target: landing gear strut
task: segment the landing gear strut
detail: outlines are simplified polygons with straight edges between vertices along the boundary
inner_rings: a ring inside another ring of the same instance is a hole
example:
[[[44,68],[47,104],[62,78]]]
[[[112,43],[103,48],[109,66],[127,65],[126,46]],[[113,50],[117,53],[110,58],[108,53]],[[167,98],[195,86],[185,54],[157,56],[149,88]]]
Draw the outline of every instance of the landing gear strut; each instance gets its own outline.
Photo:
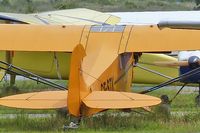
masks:
[[[200,83],[199,84],[199,91],[198,92],[199,94],[196,96],[195,101],[197,107],[200,107]]]

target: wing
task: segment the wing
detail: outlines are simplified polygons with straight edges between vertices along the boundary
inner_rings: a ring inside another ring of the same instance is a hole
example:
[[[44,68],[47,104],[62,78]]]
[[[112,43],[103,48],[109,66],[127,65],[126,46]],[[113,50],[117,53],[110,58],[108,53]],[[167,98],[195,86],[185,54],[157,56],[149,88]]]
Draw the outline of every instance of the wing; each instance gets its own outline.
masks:
[[[192,50],[199,50],[200,48],[199,44],[200,38],[199,39],[200,32],[199,30],[191,29],[179,29],[163,28],[161,29],[156,25],[152,26],[135,26],[130,34],[130,36],[131,36],[127,45],[126,52],[150,52],[169,51],[173,51]]]
[[[74,25],[94,25],[111,24],[117,24],[120,20],[120,18],[109,14],[107,14],[100,12],[83,8],[78,8],[76,9],[71,9],[55,11],[40,13],[34,14],[30,14],[33,16],[39,19],[45,23],[48,24],[57,24]]]
[[[7,22],[14,23],[18,23],[33,24],[44,24],[44,22],[43,22],[39,19],[31,15],[25,14],[8,13],[0,13],[0,20],[5,20],[6,22],[7,24]]]
[[[162,61],[169,62],[173,62],[177,61],[177,59],[173,57],[163,54],[155,54],[143,53],[139,60],[138,64],[137,62],[138,67],[134,67],[134,71],[133,73],[134,77],[133,81],[134,83],[149,84],[156,84],[161,83],[169,79],[173,78],[178,77],[178,73],[179,73],[178,67],[171,67],[163,66],[161,67],[155,64],[155,62]],[[162,74],[163,75],[158,75],[158,73]],[[156,73],[157,71],[157,75]],[[149,71],[150,70],[152,71]]]
[[[79,9],[72,9],[56,11],[47,12],[32,14],[23,14],[5,13],[0,13],[0,19],[12,22],[20,23],[33,24],[40,24],[63,25],[61,24],[70,25],[93,25],[112,24],[117,24],[120,20],[120,18],[112,15],[103,13],[97,11],[81,8]]]
[[[67,91],[47,91],[43,92],[39,92],[29,93],[21,94],[0,98],[0,105],[17,108],[35,109],[47,109],[62,108],[67,107]]]
[[[29,25],[25,24],[25,25],[21,24],[17,25],[6,25],[2,24],[1,26],[0,24],[0,39],[2,44],[0,50],[21,51],[59,51],[72,52],[73,48],[78,44],[79,44],[83,30],[84,30],[85,26],[59,26],[33,25]]]
[[[171,29],[169,28],[159,29],[157,25],[151,26],[56,26],[48,25],[50,26],[34,25],[25,25],[21,24],[19,25],[0,25],[0,39],[2,43],[0,50],[23,51],[61,51],[72,52],[73,48],[78,44],[83,43],[85,47],[88,42],[95,44],[97,43],[100,45],[107,43],[115,43],[114,49],[109,49],[113,52],[115,52],[118,54],[126,52],[156,52],[167,51],[190,50],[199,50],[200,48],[199,44],[200,40],[199,36],[200,32],[199,30],[191,29]],[[94,46],[93,49],[97,48],[99,47]],[[127,29],[131,29],[128,32]],[[109,40],[107,39],[109,35]],[[12,39],[10,38],[12,35]]]

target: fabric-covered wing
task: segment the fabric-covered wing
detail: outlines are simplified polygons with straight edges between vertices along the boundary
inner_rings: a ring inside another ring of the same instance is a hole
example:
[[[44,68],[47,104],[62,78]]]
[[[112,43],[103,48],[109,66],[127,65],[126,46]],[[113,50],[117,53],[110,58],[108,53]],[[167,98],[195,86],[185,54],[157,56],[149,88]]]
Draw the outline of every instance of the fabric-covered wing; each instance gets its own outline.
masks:
[[[1,45],[0,50],[19,51],[60,51],[71,52],[76,45],[79,44],[82,33],[84,26],[59,26],[35,25],[31,25],[23,24],[13,25],[3,24],[1,25],[0,26],[0,37]]]
[[[86,98],[83,99],[84,104],[89,107],[92,108],[110,109],[117,109],[130,108],[134,108],[151,106],[159,104],[161,101],[160,99],[152,96],[149,96],[140,94],[124,92],[106,91],[93,91],[93,92],[89,94]]]
[[[30,14],[47,24],[53,24],[78,25],[94,25],[111,24],[117,24],[120,20],[120,18],[109,14],[107,14],[100,12],[83,8],[79,8],[75,9],[70,9],[57,11],[53,11],[41,13],[35,14]]]
[[[0,13],[0,20],[6,20],[12,22],[22,23],[31,24],[52,24],[56,25],[60,24],[69,25],[93,25],[112,24],[117,24],[120,20],[120,18],[112,15],[103,13],[96,11],[82,8],[78,9],[71,9],[56,11],[45,12],[41,13],[31,14],[24,14],[6,13]]]
[[[19,23],[34,24],[44,24],[44,22],[37,18],[31,15],[27,14],[23,14],[9,13],[0,13],[0,20],[4,20],[8,22],[15,23]]]
[[[200,30],[182,29],[170,29],[168,28],[160,29],[156,26],[72,26],[68,26],[38,25],[25,25],[21,24],[17,25],[5,25],[1,24],[0,27],[0,38],[1,44],[0,50],[21,51],[59,51],[72,52],[73,48],[78,44],[85,42],[86,47],[87,43],[94,44],[99,44],[92,46],[90,50],[96,49],[100,46],[104,45],[109,48],[105,49],[108,53],[112,52],[117,54],[127,52],[158,52],[167,51],[190,50],[199,50],[200,48],[199,41],[200,43]],[[127,34],[127,38],[120,37],[123,33],[123,29],[126,29],[127,27],[131,27],[132,30]],[[116,44],[111,47],[107,46],[109,44]],[[121,48],[122,44],[124,49]]]
[[[67,91],[47,91],[43,92],[37,92],[21,94],[0,98],[0,105],[10,107],[18,108],[35,109],[49,109],[62,108],[67,107]]]
[[[132,31],[130,34],[130,38],[126,48],[126,52],[150,52],[173,51],[192,50],[200,50],[200,44],[199,46],[200,38],[200,30],[184,29],[175,29],[165,28],[159,29],[156,24],[153,26],[134,26]]]

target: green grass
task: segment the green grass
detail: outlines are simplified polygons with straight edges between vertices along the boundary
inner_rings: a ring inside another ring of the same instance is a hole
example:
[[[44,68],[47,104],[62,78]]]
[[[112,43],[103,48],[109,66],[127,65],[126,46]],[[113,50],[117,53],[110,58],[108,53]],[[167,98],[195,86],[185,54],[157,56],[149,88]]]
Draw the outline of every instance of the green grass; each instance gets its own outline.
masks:
[[[172,112],[189,112],[188,114],[180,115],[174,115],[169,119],[162,117],[162,112],[150,113],[145,112],[137,109],[136,111],[143,112],[143,115],[136,113],[133,111],[130,113],[121,113],[121,111],[108,111],[92,117],[88,117],[83,119],[80,125],[80,128],[76,130],[71,130],[68,132],[86,132],[90,133],[95,132],[124,132],[147,133],[196,133],[200,131],[200,110],[196,108],[194,103],[194,99],[197,95],[197,93],[182,93],[172,102],[171,107]],[[87,8],[102,11],[141,11],[174,10],[193,10],[196,5],[194,1],[188,0],[181,0],[181,2],[177,2],[174,0],[104,0],[51,0],[51,2],[46,0],[29,0],[30,2],[25,1],[13,0],[3,0],[4,3],[0,2],[0,12],[12,12],[25,13],[45,11],[62,9],[77,8]],[[70,121],[69,116],[65,117],[61,116],[57,111],[51,110],[33,110],[13,109],[4,107],[0,107],[0,114],[17,114],[16,118],[9,119],[9,118],[6,119],[0,118],[0,132],[62,132],[62,128],[63,124],[68,124]],[[5,82],[0,84],[0,96],[10,95],[16,93],[47,90],[53,89],[44,85],[35,83],[37,82],[27,81],[17,81],[15,89],[8,87],[8,83]],[[167,94],[171,99],[178,90],[172,87],[170,90],[165,88],[151,93],[149,94],[151,95],[160,97],[163,94]],[[52,117],[44,118],[29,118],[27,114],[47,114],[45,113],[52,114]],[[142,90],[143,87],[139,86],[135,86],[133,90],[137,92]],[[157,111],[158,107],[153,108],[153,110]],[[65,84],[65,80],[61,82]],[[53,114],[57,114],[56,116]]]
[[[180,111],[184,110],[195,111],[197,109],[194,101],[195,97],[199,94],[196,91],[188,89],[187,85],[182,91],[175,99],[175,100],[172,101],[171,106],[173,111],[179,110]],[[180,90],[180,87],[176,87],[173,86],[169,87],[165,88],[167,87],[165,87],[158,90],[154,91],[150,93],[148,93],[148,95],[152,95],[158,97],[160,97],[162,95],[168,95],[170,100],[171,99],[172,99],[178,91],[179,88]],[[140,92],[145,89],[141,86],[135,86],[134,88],[133,86],[133,91],[136,92]],[[195,87],[193,87],[197,90],[199,88]],[[147,88],[151,88],[149,87],[145,87],[147,89]]]
[[[180,0],[180,3],[175,0],[122,0],[71,0],[50,0],[52,1],[44,0],[20,0],[22,1],[16,0],[3,0],[0,4],[0,11],[3,12],[19,12],[23,13],[38,12],[45,11],[62,9],[81,8],[87,8],[100,11],[146,11],[167,10],[193,10],[195,6],[196,8],[195,1],[193,0]]]
[[[194,101],[194,97],[197,95],[196,92],[192,93],[187,93],[186,89],[183,94],[182,92],[172,103],[171,107],[172,112],[189,112],[183,115],[172,115],[169,120],[168,117],[163,116],[162,112],[159,112],[159,107],[154,107],[153,111],[157,113],[149,113],[141,109],[134,110],[130,113],[113,110],[107,111],[99,114],[92,117],[87,117],[82,120],[79,129],[75,130],[71,130],[68,132],[125,132],[148,133],[154,133],[161,132],[166,133],[170,132],[175,133],[195,133],[200,130],[199,123],[200,125],[200,110],[195,107]],[[55,132],[62,132],[63,124],[69,124],[70,120],[69,116],[64,117],[63,115],[57,114],[57,111],[51,110],[37,110],[39,111],[34,110],[10,109],[12,108],[0,107],[0,114],[19,114],[14,118],[0,118],[0,132]],[[36,89],[43,90],[50,90],[53,89],[46,86],[47,85],[38,84],[38,86],[36,82],[28,81],[18,81],[16,85],[20,92],[39,91]],[[170,87],[170,89],[164,88],[160,90],[150,93],[150,95],[159,96],[163,94],[167,94],[171,99],[177,91],[177,87]],[[52,114],[52,117],[42,118],[29,118],[27,114]],[[145,87],[139,86],[134,86],[133,91],[140,92]],[[7,84],[0,84],[0,90],[7,88]],[[5,93],[7,92],[4,89],[0,94]],[[135,111],[143,113],[141,114],[135,113]]]
[[[10,87],[9,85],[9,81],[2,81],[0,84],[0,96],[5,95],[9,95],[13,93],[20,93],[29,92],[36,91],[53,90],[58,90],[58,89],[50,87],[47,85],[41,83],[35,82],[37,81],[25,80],[17,80],[15,84],[15,86]],[[67,82],[68,81],[62,80],[51,80],[55,83],[57,83],[61,85],[66,86]]]
[[[200,110],[195,107],[194,100],[197,94],[195,93],[187,93],[179,95],[172,103],[171,108],[172,112],[189,112],[188,114],[180,115],[174,115],[168,120],[167,118],[163,117],[162,112],[152,113],[148,113],[141,110],[135,110],[144,113],[143,115],[136,113],[133,111],[130,113],[123,113],[120,111],[108,111],[92,117],[88,117],[83,119],[80,125],[80,128],[76,130],[71,130],[68,132],[86,132],[90,133],[95,132],[124,132],[147,133],[197,133],[200,129]],[[46,0],[32,0],[32,2],[23,1],[15,0],[4,0],[4,3],[0,3],[0,12],[15,12],[25,13],[45,11],[62,9],[77,8],[87,8],[102,11],[141,11],[174,10],[193,10],[196,5],[195,5],[194,1],[188,0],[180,0],[183,2],[177,2],[173,0],[101,0],[51,0],[51,2]],[[4,107],[0,107],[0,114],[17,114],[17,117],[12,119],[8,118],[6,119],[0,118],[0,132],[62,132],[62,128],[63,124],[68,124],[70,121],[69,116],[64,117],[57,113],[57,111],[51,110],[33,110],[13,109]],[[8,87],[8,83],[0,83],[0,96],[10,95],[16,93],[47,90],[53,89],[44,85],[35,83],[37,82],[27,81],[17,81],[14,92],[12,88]],[[149,94],[160,97],[163,94],[167,94],[171,99],[178,90],[173,88],[169,90],[165,88],[151,93]],[[45,113],[52,114],[52,117],[44,118],[29,118],[27,114],[47,114]],[[133,90],[138,92],[142,90],[143,87],[139,86],[140,87],[135,86]],[[158,111],[158,107],[157,107],[152,110]],[[56,116],[53,114],[57,114]]]
[[[176,132],[196,132],[200,130],[199,126],[200,122],[199,117],[200,113],[199,113],[195,115],[188,115],[181,118],[174,117],[167,121],[160,119],[154,115],[150,114],[143,115],[139,115],[134,113],[128,113],[131,115],[125,116],[121,116],[121,113],[120,113],[109,111],[110,112],[103,113],[99,116],[91,117],[83,119],[81,123],[80,128],[75,130],[77,132],[117,132],[145,132],[143,133],[150,132]],[[0,127],[3,127],[0,131],[8,132],[22,131],[47,132],[61,132],[62,130],[63,123],[69,123],[69,119],[64,119],[60,117],[44,118],[40,119],[40,118],[31,119],[24,115],[20,116],[20,114],[17,118],[13,119],[1,119],[0,123]],[[70,132],[74,132],[74,130],[69,130]],[[114,112],[115,116],[112,115]]]
[[[25,115],[20,115],[13,119],[1,119],[0,124],[0,126],[4,128],[0,130],[4,130],[5,132],[10,131],[42,131],[53,131],[51,130],[57,131],[59,128],[58,124],[59,125],[63,125],[59,123],[62,122],[62,123],[64,122],[60,119],[52,117],[53,118],[43,118],[31,119],[29,118]]]

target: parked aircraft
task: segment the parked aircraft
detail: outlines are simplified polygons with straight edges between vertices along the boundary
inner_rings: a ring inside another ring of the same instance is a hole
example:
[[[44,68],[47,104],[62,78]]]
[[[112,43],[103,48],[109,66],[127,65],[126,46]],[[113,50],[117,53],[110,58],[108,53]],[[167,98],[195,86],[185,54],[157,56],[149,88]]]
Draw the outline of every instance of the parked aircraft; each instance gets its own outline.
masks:
[[[187,23],[183,29],[182,23],[177,23],[173,28],[169,25],[161,23],[157,25],[136,26],[128,25],[124,25],[74,26],[31,25],[18,24],[12,25],[0,25],[0,38],[2,45],[0,48],[1,51],[20,51],[57,52],[72,52],[70,67],[69,86],[67,96],[67,91],[40,92],[16,95],[5,97],[0,99],[0,104],[6,106],[20,108],[45,109],[54,108],[62,108],[67,106],[70,114],[78,117],[83,116],[88,116],[107,109],[115,109],[134,108],[152,106],[160,103],[160,99],[155,97],[132,93],[130,91],[132,80],[132,67],[138,59],[139,53],[150,52],[180,51],[187,50],[199,50],[200,33],[197,25],[193,25],[193,23]],[[11,40],[10,35],[13,35]]]
[[[0,18],[2,21],[2,23],[15,23],[38,24],[59,24],[76,25],[81,24],[92,25],[113,24],[117,24],[121,25],[125,24],[144,25],[153,24],[157,24],[162,21],[176,21],[183,22],[187,21],[198,22],[200,11],[178,11],[156,12],[121,12],[107,13],[107,14],[87,9],[71,9],[65,10],[48,12],[33,14],[24,14],[2,13],[0,14]],[[60,54],[55,52],[47,53],[42,53],[38,52],[37,54],[22,52],[15,52],[14,54],[10,53],[1,53],[0,57],[4,59],[6,54],[6,62],[11,63],[21,68],[32,72],[46,78],[50,78],[67,79],[69,74],[69,69],[65,69],[63,66],[69,65],[70,54],[66,53],[64,54]],[[160,67],[153,64],[151,62],[162,61],[177,61],[177,59],[166,55],[160,54],[143,54],[140,61],[135,68],[134,78],[135,76],[134,83],[152,84],[161,83],[167,80],[178,76],[179,71],[177,67],[171,67],[173,68],[165,67]],[[36,58],[39,65],[33,64],[29,62],[32,60],[36,60]],[[11,84],[14,84],[15,76],[14,74],[11,78]],[[2,79],[5,73],[1,69],[0,78]],[[68,61],[64,63],[65,57],[67,57]],[[146,75],[145,78],[140,75]],[[153,80],[155,78],[158,80]]]

